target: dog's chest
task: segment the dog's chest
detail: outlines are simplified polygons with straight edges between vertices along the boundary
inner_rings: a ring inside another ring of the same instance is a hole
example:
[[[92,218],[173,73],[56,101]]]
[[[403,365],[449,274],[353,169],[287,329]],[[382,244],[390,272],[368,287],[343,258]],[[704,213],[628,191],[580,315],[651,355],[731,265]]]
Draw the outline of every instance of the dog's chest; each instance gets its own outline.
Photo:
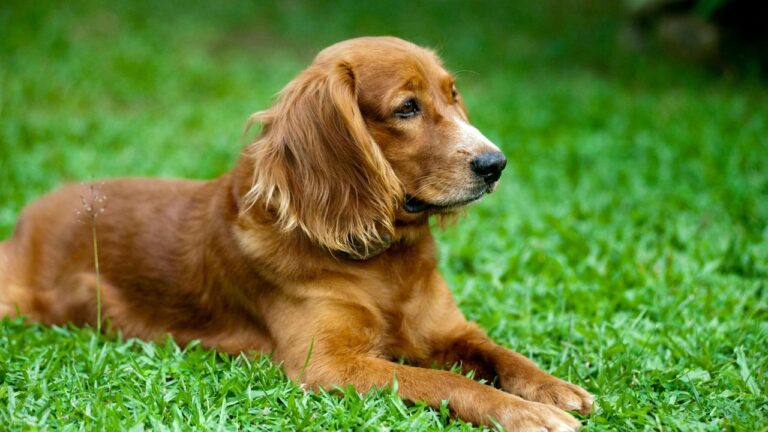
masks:
[[[428,356],[431,348],[428,342],[436,322],[439,318],[441,305],[438,291],[427,276],[400,286],[392,287],[397,295],[391,296],[385,304],[380,304],[378,310],[384,323],[380,340],[380,350],[386,357],[417,360]]]

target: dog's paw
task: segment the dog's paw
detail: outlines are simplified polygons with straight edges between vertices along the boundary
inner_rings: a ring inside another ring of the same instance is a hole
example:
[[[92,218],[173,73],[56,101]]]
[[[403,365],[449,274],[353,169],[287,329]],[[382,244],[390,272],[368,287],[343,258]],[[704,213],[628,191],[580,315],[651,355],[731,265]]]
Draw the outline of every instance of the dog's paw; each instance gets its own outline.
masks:
[[[526,386],[518,392],[520,396],[527,400],[553,405],[564,410],[571,411],[577,411],[584,415],[589,414],[592,410],[594,400],[593,396],[579,386],[575,385],[551,376],[547,375],[547,379],[537,382],[533,382]]]
[[[508,432],[573,432],[578,431],[581,427],[581,423],[571,415],[564,411],[556,407],[549,405],[517,399],[512,403],[498,410],[492,417]]]

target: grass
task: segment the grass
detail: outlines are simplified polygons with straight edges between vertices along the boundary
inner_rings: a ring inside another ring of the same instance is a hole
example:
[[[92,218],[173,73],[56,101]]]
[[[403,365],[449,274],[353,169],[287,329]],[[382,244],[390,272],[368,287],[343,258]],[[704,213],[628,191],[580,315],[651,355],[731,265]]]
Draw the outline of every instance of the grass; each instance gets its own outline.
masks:
[[[474,123],[504,149],[511,162],[498,191],[475,206],[461,222],[438,233],[441,266],[465,314],[480,323],[496,340],[533,358],[546,370],[584,386],[598,397],[599,411],[583,420],[588,430],[768,430],[768,89],[749,77],[720,77],[654,56],[628,55],[615,47],[621,12],[610,2],[520,2],[526,4],[443,2],[280,2],[275,4],[239,2],[78,2],[12,2],[0,10],[0,239],[9,236],[22,205],[64,182],[131,175],[210,178],[230,168],[243,142],[240,136],[247,115],[270,104],[271,97],[323,47],[335,41],[361,34],[394,34],[439,49],[449,68],[456,71]],[[198,347],[148,343],[97,334],[93,329],[59,328],[6,320],[0,322],[0,430],[140,430],[144,429],[471,430],[471,426],[451,419],[447,411],[405,404],[387,390],[361,397],[348,389],[343,396],[306,393],[285,378],[269,360],[227,356]]]

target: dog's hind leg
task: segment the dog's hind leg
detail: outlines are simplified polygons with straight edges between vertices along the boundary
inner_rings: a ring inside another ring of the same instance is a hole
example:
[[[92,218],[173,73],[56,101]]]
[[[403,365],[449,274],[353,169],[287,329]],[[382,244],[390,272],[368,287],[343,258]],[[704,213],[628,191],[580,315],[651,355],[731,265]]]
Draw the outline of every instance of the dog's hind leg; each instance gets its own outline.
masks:
[[[29,283],[24,276],[24,270],[25,264],[18,253],[17,237],[10,239],[0,243],[0,318],[7,317],[16,317],[21,315],[36,321],[45,321],[45,312],[47,308],[49,296],[47,292],[36,290]]]

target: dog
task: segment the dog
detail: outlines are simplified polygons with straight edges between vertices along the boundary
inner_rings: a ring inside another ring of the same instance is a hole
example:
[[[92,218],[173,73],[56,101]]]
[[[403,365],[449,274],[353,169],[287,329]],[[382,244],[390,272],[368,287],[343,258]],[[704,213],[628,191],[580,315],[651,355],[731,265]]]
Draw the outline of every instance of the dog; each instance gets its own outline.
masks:
[[[453,79],[434,52],[395,37],[364,37],[340,42],[321,51],[310,65],[284,88],[271,108],[252,115],[248,124],[261,124],[260,134],[242,151],[233,170],[211,181],[129,178],[66,186],[26,206],[10,239],[0,245],[0,316],[22,315],[46,324],[98,325],[102,316],[126,336],[156,341],[170,334],[180,345],[196,339],[204,345],[227,353],[269,353],[291,379],[313,389],[352,385],[359,393],[394,385],[402,398],[436,407],[444,400],[457,418],[480,425],[500,425],[510,431],[536,430],[573,431],[581,425],[567,410],[590,413],[593,397],[583,389],[542,372],[531,360],[493,342],[476,324],[466,321],[437,269],[429,216],[449,217],[494,190],[507,161],[499,149],[469,123],[466,107]],[[494,386],[433,367],[458,364]]]

